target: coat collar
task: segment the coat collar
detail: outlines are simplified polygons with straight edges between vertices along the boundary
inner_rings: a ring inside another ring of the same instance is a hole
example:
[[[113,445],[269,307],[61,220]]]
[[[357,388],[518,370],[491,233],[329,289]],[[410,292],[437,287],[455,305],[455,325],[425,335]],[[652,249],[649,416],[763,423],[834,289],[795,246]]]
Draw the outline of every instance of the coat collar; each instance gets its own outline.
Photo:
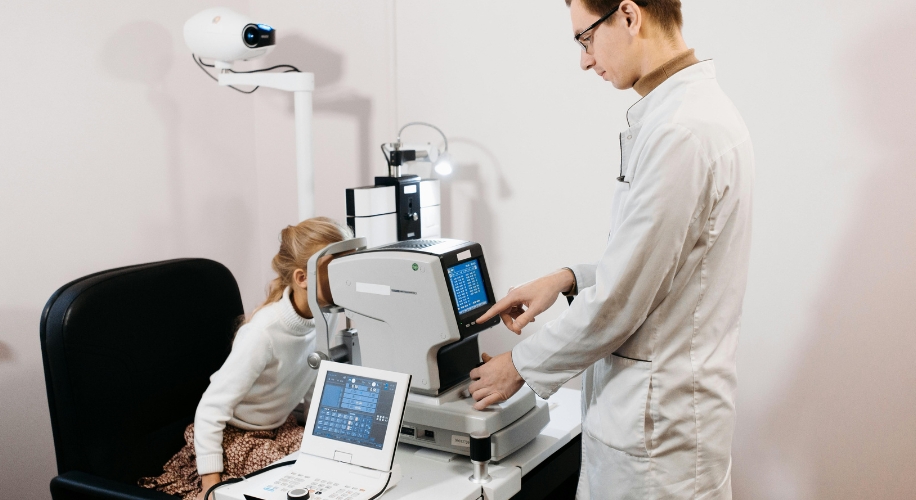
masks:
[[[688,67],[701,62],[696,58],[694,49],[689,49],[671,59],[654,70],[643,76],[634,83],[633,88],[642,98],[647,95],[670,77]]]
[[[706,60],[693,65],[679,71],[663,82],[656,88],[633,105],[627,113],[628,126],[633,127],[641,124],[645,116],[653,109],[659,106],[669,95],[690,84],[699,81],[709,79],[715,79],[716,75],[713,60]]]

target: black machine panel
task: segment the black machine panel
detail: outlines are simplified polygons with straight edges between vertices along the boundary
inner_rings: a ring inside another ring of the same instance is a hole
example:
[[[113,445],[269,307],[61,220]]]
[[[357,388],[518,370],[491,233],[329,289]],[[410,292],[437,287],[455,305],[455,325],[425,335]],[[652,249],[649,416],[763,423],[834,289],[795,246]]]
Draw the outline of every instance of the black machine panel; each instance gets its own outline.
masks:
[[[409,175],[398,177],[375,177],[375,186],[395,186],[396,190],[397,236],[399,241],[420,239],[422,224],[420,216],[420,177],[415,175]]]

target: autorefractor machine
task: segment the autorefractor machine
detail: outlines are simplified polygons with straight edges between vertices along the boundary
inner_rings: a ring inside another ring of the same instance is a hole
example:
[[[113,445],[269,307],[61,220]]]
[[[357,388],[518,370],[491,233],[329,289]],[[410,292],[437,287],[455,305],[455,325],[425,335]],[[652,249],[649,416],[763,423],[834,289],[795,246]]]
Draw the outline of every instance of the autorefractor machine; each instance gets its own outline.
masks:
[[[365,238],[355,238],[328,246],[311,257],[307,270],[310,283],[317,283],[317,261],[326,255],[338,255],[326,268],[335,305],[319,308],[314,286],[308,288],[310,310],[325,312],[316,316],[317,350],[309,356],[309,364],[315,369],[326,359],[409,374],[412,380],[400,435],[400,442],[465,455],[470,454],[470,435],[490,436],[492,460],[499,461],[534,439],[550,419],[547,404],[539,400],[527,386],[506,401],[482,411],[473,409],[474,400],[468,395],[469,371],[480,364],[477,334],[499,323],[498,317],[481,324],[475,322],[495,301],[482,248],[478,243],[449,239],[424,239],[404,241],[367,249]],[[328,317],[343,312],[349,326],[335,335],[333,348]]]

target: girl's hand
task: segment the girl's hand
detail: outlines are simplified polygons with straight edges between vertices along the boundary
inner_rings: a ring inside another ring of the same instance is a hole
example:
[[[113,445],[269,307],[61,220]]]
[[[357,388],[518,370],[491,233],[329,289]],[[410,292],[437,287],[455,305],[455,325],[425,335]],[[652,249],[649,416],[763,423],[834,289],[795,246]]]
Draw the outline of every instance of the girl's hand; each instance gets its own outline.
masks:
[[[212,473],[201,476],[201,480],[202,490],[197,496],[197,500],[205,500],[204,497],[209,489],[213,486],[220,482],[221,478],[221,473]],[[211,498],[206,500],[213,500],[213,495],[211,495]]]

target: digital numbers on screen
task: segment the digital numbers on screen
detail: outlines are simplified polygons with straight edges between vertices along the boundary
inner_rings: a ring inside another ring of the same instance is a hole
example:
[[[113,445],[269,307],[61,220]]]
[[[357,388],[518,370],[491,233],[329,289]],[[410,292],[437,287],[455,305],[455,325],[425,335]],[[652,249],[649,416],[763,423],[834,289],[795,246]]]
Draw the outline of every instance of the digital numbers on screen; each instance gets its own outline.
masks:
[[[462,315],[487,304],[487,297],[480,269],[479,263],[477,259],[473,259],[449,268],[447,271],[458,310],[458,314]]]

